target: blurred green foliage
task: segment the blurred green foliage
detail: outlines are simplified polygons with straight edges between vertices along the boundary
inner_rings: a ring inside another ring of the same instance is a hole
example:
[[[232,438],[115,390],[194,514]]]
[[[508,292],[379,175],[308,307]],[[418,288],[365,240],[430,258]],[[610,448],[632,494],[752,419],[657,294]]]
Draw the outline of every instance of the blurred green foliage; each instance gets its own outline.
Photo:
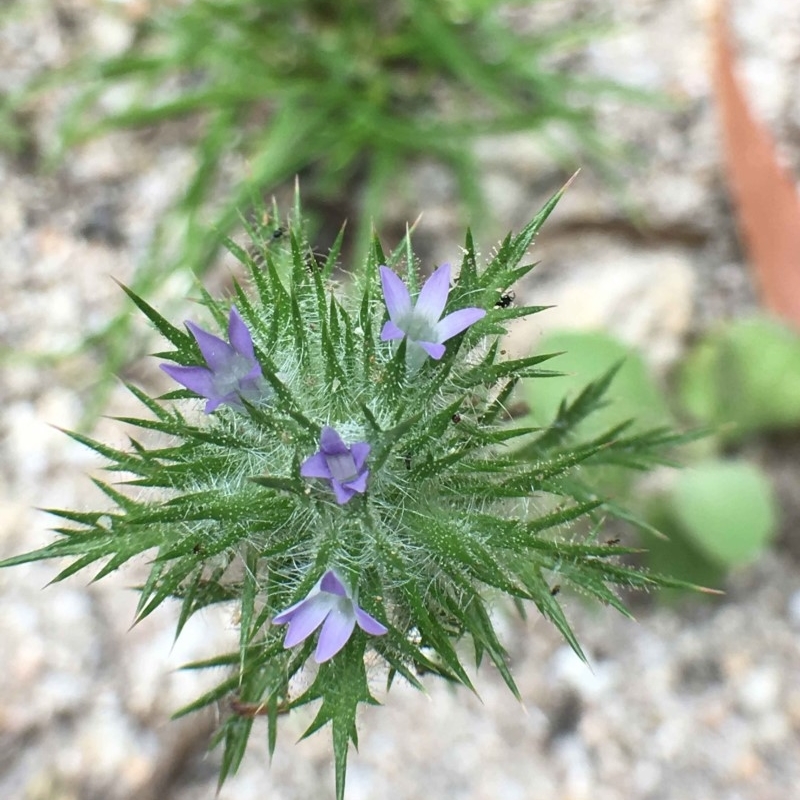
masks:
[[[770,484],[761,470],[751,463],[735,460],[706,460],[678,473],[671,491],[671,501],[676,522],[711,560],[725,567],[733,567],[753,561],[768,542],[776,525],[776,516]]]
[[[737,441],[755,432],[800,426],[800,337],[777,320],[765,318],[751,318],[731,322],[703,339],[688,356],[680,371],[678,391],[680,402],[695,419],[718,427],[720,435],[729,441]]]
[[[525,399],[537,424],[552,425],[564,411],[563,394],[575,399],[589,381],[597,381],[614,368],[618,370],[608,393],[609,405],[595,416],[606,428],[635,418],[637,425],[673,425],[678,417],[708,426],[709,434],[695,452],[695,459],[683,470],[677,472],[667,486],[643,495],[635,481],[619,472],[600,478],[619,498],[670,540],[648,537],[648,557],[653,567],[686,580],[713,585],[723,579],[727,570],[755,561],[778,529],[778,510],[769,480],[758,464],[724,456],[724,450],[762,431],[800,427],[800,337],[775,320],[756,318],[733,321],[702,339],[678,368],[677,390],[670,395],[654,378],[640,354],[603,332],[558,332],[546,336],[536,348],[541,351],[567,351],[555,363],[566,376],[525,386]],[[601,429],[585,430],[588,420],[583,422],[582,435],[597,435]]]
[[[71,69],[80,91],[63,125],[64,147],[115,128],[144,126],[194,115],[195,171],[178,208],[187,223],[180,260],[202,273],[219,246],[219,230],[227,231],[255,194],[266,192],[301,172],[306,191],[344,202],[357,190],[367,211],[360,235],[368,241],[371,216],[378,225],[387,193],[396,193],[410,159],[435,158],[455,171],[461,196],[473,213],[481,204],[470,146],[479,135],[540,130],[551,121],[562,123],[552,141],[555,155],[602,151],[601,141],[594,131],[592,105],[599,90],[626,91],[615,84],[580,77],[547,65],[555,55],[563,56],[597,32],[598,22],[527,32],[502,15],[496,0],[394,0],[381,4],[360,0],[195,0],[191,3],[163,4],[141,22],[130,48],[118,57],[98,60],[91,55]],[[233,155],[244,158],[248,172],[231,186],[220,187],[221,165]],[[107,100],[110,88],[115,90],[113,107]]]
[[[546,124],[561,123],[548,138],[555,159],[580,152],[601,156],[605,146],[594,130],[592,104],[600,90],[640,96],[612,82],[579,76],[547,65],[556,56],[565,56],[599,31],[599,21],[527,31],[507,17],[517,3],[504,3],[505,16],[495,0],[396,0],[378,5],[366,0],[198,0],[190,3],[162,4],[140,22],[130,47],[119,56],[99,59],[92,54],[43,79],[43,85],[68,81],[77,91],[61,126],[63,152],[79,142],[117,128],[140,127],[191,116],[198,122],[190,133],[197,157],[194,172],[177,209],[185,228],[179,260],[202,273],[219,247],[219,230],[228,231],[255,195],[269,191],[299,173],[307,175],[306,192],[344,201],[357,188],[367,210],[361,236],[369,238],[370,218],[379,223],[385,196],[396,191],[410,160],[429,157],[448,165],[457,177],[461,196],[472,213],[481,207],[471,146],[478,136],[525,130],[547,137]],[[244,158],[248,170],[231,186],[219,186],[223,165],[233,156]]]
[[[666,535],[668,539],[653,538],[647,545],[649,562],[672,574],[710,586],[720,585],[729,570],[755,562],[773,537],[778,523],[778,513],[773,491],[766,475],[758,465],[741,459],[709,458],[697,462],[678,472],[667,490],[644,498],[646,513],[652,524]]]

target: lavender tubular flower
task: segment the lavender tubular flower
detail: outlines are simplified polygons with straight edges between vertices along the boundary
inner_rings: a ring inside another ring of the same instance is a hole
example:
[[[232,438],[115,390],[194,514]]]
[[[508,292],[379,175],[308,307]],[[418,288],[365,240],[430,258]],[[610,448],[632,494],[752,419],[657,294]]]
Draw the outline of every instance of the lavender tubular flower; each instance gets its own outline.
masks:
[[[370,451],[370,445],[365,442],[357,442],[348,447],[333,428],[326,426],[321,431],[319,451],[305,460],[300,469],[301,476],[307,478],[319,478],[329,481],[338,505],[344,505],[357,493],[365,493],[369,470],[364,467],[366,459]]]
[[[370,635],[379,636],[387,633],[387,628],[356,604],[351,594],[336,573],[329,569],[306,598],[284,610],[273,618],[273,625],[290,624],[283,646],[288,649],[301,643],[322,626],[314,657],[316,663],[323,663],[329,660],[341,650],[350,638],[356,625]]]
[[[485,316],[486,310],[475,307],[460,309],[440,319],[448,298],[450,278],[450,264],[444,263],[426,281],[413,307],[407,287],[393,271],[385,266],[379,267],[384,298],[390,318],[385,324],[381,332],[381,341],[395,340],[407,337],[409,342],[417,346],[435,360],[441,359],[445,351],[444,342],[462,332]]]
[[[184,323],[193,335],[206,362],[206,366],[182,366],[162,364],[161,369],[183,386],[207,399],[205,413],[210,414],[223,403],[239,410],[244,410],[241,398],[253,401],[260,399],[264,392],[262,370],[255,356],[252,336],[236,308],[232,306],[229,313],[228,335],[230,344],[218,337],[202,329],[190,321]]]

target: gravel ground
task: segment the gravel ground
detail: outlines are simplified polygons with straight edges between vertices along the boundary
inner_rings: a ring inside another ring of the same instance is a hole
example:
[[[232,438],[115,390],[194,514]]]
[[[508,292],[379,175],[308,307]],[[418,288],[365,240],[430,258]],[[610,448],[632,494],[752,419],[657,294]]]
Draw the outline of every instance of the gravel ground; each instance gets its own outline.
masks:
[[[361,751],[351,759],[348,797],[582,800],[788,800],[800,787],[800,566],[798,562],[798,442],[762,442],[753,450],[772,473],[784,505],[782,545],[729,579],[724,598],[673,605],[637,602],[637,623],[566,597],[568,613],[593,663],[584,667],[541,619],[519,620],[500,604],[495,611],[525,703],[520,708],[490,667],[475,680],[481,699],[430,681],[428,697],[399,686],[383,707],[362,714]],[[630,173],[627,199],[611,192],[599,176],[586,169],[537,243],[542,269],[520,292],[560,308],[514,330],[511,347],[528,350],[544,330],[560,326],[602,327],[643,348],[653,366],[665,373],[699,330],[754,307],[755,299],[739,252],[721,179],[716,120],[709,96],[706,4],[693,0],[622,0],[613,6],[620,33],[591,46],[580,59],[595,73],[669,92],[679,102],[677,111],[603,105],[606,129],[642,147],[645,157]],[[144,563],[90,586],[80,577],[41,589],[59,570],[55,564],[29,565],[0,573],[0,795],[28,800],[198,800],[215,797],[218,756],[205,751],[214,715],[172,723],[169,714],[202,691],[210,677],[177,673],[179,664],[221,651],[237,637],[229,610],[199,614],[173,643],[175,611],[166,607],[131,630],[135,593]],[[118,134],[86,146],[53,174],[36,171],[36,149],[16,158],[0,154],[0,339],[7,356],[0,367],[0,557],[48,542],[48,518],[33,507],[92,507],[103,500],[84,475],[99,468],[93,457],[54,428],[77,426],[97,368],[89,356],[34,361],[26,352],[68,351],[90,330],[98,330],[120,299],[109,274],[127,281],[147,244],[149,233],[191,165],[175,130],[146,135]],[[782,0],[741,0],[735,5],[745,76],[757,109],[775,132],[787,160],[800,174],[800,10]],[[117,49],[131,33],[99,0],[30,0],[24,17],[0,28],[0,89],[7,90],[39,67],[63,63],[78,46]],[[219,793],[221,800],[332,798],[332,762],[326,735],[295,744],[308,719],[289,719],[270,768],[259,726],[242,769]],[[484,182],[498,221],[497,234],[524,222],[562,178],[529,138],[515,137],[480,143]],[[426,166],[413,173],[422,203],[391,210],[397,224],[425,212],[421,237],[433,260],[453,259],[460,236],[452,211],[452,186],[437,170]],[[56,98],[49,97],[31,111],[32,144],[52,139]],[[572,0],[529,12],[556,15],[612,5]],[[102,419],[94,435],[116,444],[124,442],[123,430]],[[153,361],[129,368],[146,386],[159,386]],[[124,390],[111,396],[110,414],[135,411]],[[632,225],[626,203],[636,207],[641,224]],[[175,281],[163,293],[186,290]]]

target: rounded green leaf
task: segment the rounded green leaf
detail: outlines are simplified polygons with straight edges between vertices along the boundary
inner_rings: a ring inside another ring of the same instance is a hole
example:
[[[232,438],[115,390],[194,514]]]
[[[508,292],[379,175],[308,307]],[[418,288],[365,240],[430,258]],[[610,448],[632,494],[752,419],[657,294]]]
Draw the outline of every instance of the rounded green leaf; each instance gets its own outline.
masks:
[[[776,509],[769,481],[758,467],[747,462],[709,461],[680,472],[673,488],[671,503],[673,512],[683,531],[704,553],[721,566],[732,567],[750,562],[758,556],[773,535],[776,527]]]
[[[731,426],[725,432],[728,438],[735,438],[757,430],[799,426],[800,422],[800,336],[776,320],[756,318],[735,322],[700,343],[687,359],[679,378],[679,395],[686,409],[698,419],[711,424]]]

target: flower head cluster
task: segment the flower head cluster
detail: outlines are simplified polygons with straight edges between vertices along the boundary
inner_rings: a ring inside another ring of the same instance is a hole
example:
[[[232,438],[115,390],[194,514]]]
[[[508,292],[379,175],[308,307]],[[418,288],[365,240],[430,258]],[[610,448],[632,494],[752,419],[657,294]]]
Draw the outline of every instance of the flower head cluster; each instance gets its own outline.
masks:
[[[416,301],[413,305],[406,285],[392,270],[385,266],[379,267],[384,298],[390,318],[384,325],[380,335],[383,341],[396,340],[406,337],[413,346],[420,348],[432,358],[437,360],[441,359],[445,351],[444,342],[462,332],[485,316],[486,310],[475,307],[460,309],[440,319],[448,299],[450,279],[450,265],[446,263],[436,269],[424,285]]]
[[[681,585],[620,560],[630,549],[560,534],[569,523],[608,513],[635,519],[616,502],[610,503],[592,486],[593,467],[662,463],[669,445],[683,441],[660,430],[626,435],[619,426],[587,442],[575,426],[602,404],[613,370],[572,401],[562,403],[547,429],[519,425],[504,412],[515,386],[555,374],[540,367],[551,355],[506,358],[498,338],[507,322],[539,308],[497,303],[534,265],[520,263],[557,197],[520,233],[507,239],[487,264],[479,267],[469,235],[455,298],[450,295],[450,266],[438,266],[416,297],[392,269],[379,267],[385,305],[377,298],[379,241],[362,269],[352,269],[351,289],[337,297],[333,280],[336,256],[309,266],[298,197],[288,243],[272,240],[259,260],[236,248],[254,292],[235,286],[240,310],[231,306],[224,339],[186,322],[191,337],[130,291],[130,295],[170,343],[173,362],[161,368],[181,385],[204,398],[207,414],[224,404],[238,411],[195,420],[132,387],[151,413],[125,422],[173,437],[173,443],[117,449],[80,436],[138,488],[128,495],[98,480],[116,507],[115,513],[53,510],[72,527],[57,528],[59,540],[39,550],[0,562],[0,567],[53,557],[75,559],[56,579],[97,563],[100,576],[151,550],[159,553],[141,587],[140,620],[171,597],[181,605],[179,626],[211,603],[236,602],[239,607],[239,650],[202,663],[206,666],[233,665],[236,671],[188,709],[195,710],[235,690],[239,703],[269,712],[270,748],[274,747],[278,711],[320,701],[310,733],[332,722],[338,800],[343,800],[348,745],[357,740],[356,713],[360,704],[375,702],[367,666],[374,661],[421,689],[417,674],[431,672],[472,687],[457,642],[471,639],[476,655],[490,658],[512,691],[518,694],[485,591],[532,603],[556,625],[581,658],[583,653],[561,609],[553,581],[621,609],[613,589]],[[250,729],[233,710],[218,739],[226,749],[223,778],[240,763]],[[488,314],[490,323],[472,330],[459,348],[445,344]],[[302,675],[314,635],[316,667]],[[407,241],[407,274],[414,275],[414,256]],[[224,304],[205,298],[217,317]],[[309,593],[285,609],[287,604],[315,581]],[[466,296],[482,307],[458,308]],[[271,232],[259,228],[258,247]],[[359,605],[359,596],[380,620]]]
[[[369,470],[364,466],[371,448],[367,442],[356,442],[350,446],[346,445],[339,434],[331,427],[325,426],[321,433],[319,450],[303,462],[300,469],[301,476],[307,478],[320,478],[329,482],[338,504],[344,505],[357,493],[365,492]]]
[[[224,404],[243,410],[242,398],[252,402],[261,398],[264,391],[262,371],[255,355],[252,337],[236,308],[232,306],[230,310],[228,328],[229,343],[189,321],[184,323],[194,337],[207,366],[183,366],[162,364],[161,369],[183,386],[207,399],[205,413],[209,414]]]
[[[276,615],[272,620],[275,625],[290,624],[283,646],[288,649],[301,643],[322,625],[314,657],[317,663],[327,662],[344,647],[357,625],[368,634],[378,636],[386,634],[388,629],[359,606],[346,586],[333,570],[328,570],[305,598]]]

